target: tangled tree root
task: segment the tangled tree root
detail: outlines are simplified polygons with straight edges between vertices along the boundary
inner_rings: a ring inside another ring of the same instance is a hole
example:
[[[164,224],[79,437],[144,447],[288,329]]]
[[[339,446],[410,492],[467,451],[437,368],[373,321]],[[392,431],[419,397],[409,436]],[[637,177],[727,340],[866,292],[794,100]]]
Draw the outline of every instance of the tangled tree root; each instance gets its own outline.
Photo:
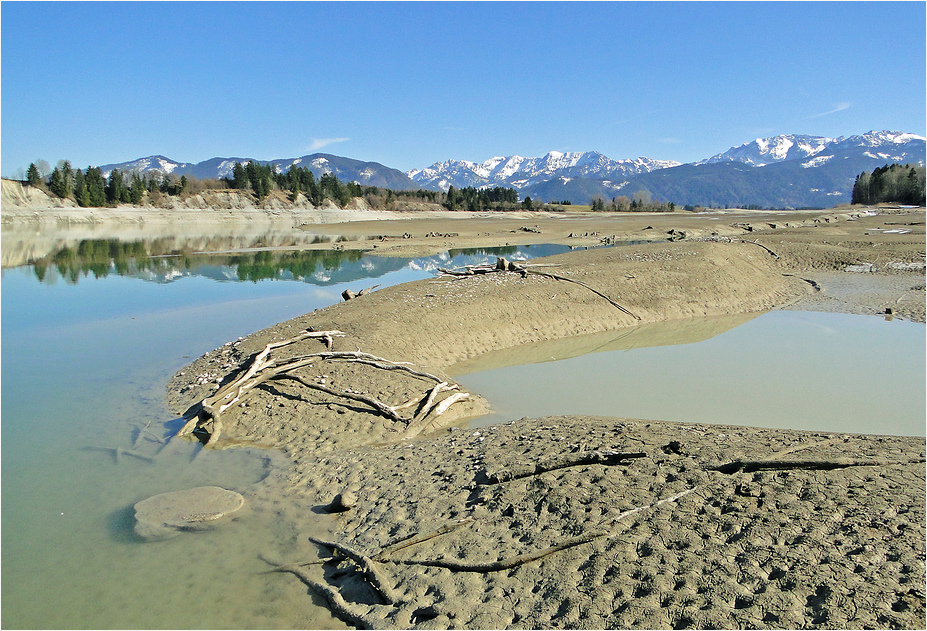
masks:
[[[638,320],[642,319],[603,293],[581,281],[567,277],[538,270],[523,264],[519,264],[514,261],[509,262],[504,258],[498,258],[495,266],[484,265],[480,266],[468,266],[463,270],[452,270],[439,268],[439,271],[446,275],[457,277],[480,275],[492,273],[514,272],[519,273],[524,279],[528,274],[576,284],[581,286],[606,300],[614,307]]]
[[[325,331],[304,331],[292,338],[267,344],[264,349],[242,363],[238,376],[219,388],[217,392],[196,404],[184,418],[186,422],[175,436],[182,436],[198,433],[208,434],[207,447],[213,447],[222,433],[222,413],[262,385],[273,381],[292,380],[307,388],[367,405],[376,413],[406,425],[403,437],[413,437],[426,430],[455,403],[468,398],[470,393],[458,392],[438,401],[439,393],[460,389],[456,383],[452,385],[436,376],[416,369],[407,363],[395,362],[360,351],[332,351],[333,338],[346,335],[339,330]],[[319,383],[312,383],[294,372],[318,361],[345,361],[363,364],[389,371],[398,370],[437,384],[423,394],[398,405],[390,405],[374,397],[349,391],[335,389]],[[312,338],[324,342],[327,350],[280,359],[272,355],[274,350]],[[415,407],[415,413],[409,418],[399,412]]]

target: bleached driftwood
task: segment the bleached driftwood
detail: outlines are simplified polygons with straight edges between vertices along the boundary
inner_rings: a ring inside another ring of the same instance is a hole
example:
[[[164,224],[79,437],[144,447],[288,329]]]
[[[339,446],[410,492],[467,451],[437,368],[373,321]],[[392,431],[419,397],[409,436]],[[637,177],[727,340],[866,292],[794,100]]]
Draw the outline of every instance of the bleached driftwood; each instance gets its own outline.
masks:
[[[450,386],[435,375],[414,368],[407,363],[395,362],[362,351],[332,351],[333,338],[345,336],[340,330],[314,332],[305,331],[289,339],[270,343],[244,363],[239,375],[223,386],[215,393],[194,406],[185,418],[186,422],[175,436],[188,435],[198,430],[208,432],[209,436],[206,446],[211,448],[218,440],[222,431],[222,413],[245,398],[250,393],[262,385],[272,381],[285,380],[295,381],[304,387],[337,397],[365,404],[381,415],[409,426],[419,415],[408,418],[402,416],[399,412],[427,400],[420,418],[426,418],[429,413],[440,415],[452,404],[469,396],[454,395],[434,405],[434,398],[440,391],[456,389],[458,385]],[[384,370],[398,370],[424,380],[433,381],[438,384],[424,397],[416,397],[403,404],[392,406],[374,397],[351,391],[338,390],[320,383],[314,383],[296,374],[296,370],[310,365],[316,361],[336,360],[360,363]],[[272,356],[274,350],[308,339],[324,340],[327,350],[283,359]]]
[[[372,291],[380,286],[379,284],[361,290],[356,293],[348,289],[347,289],[342,292],[342,296],[345,301],[364,295],[367,293]]]
[[[530,274],[565,282],[573,283],[581,286],[604,299],[624,313],[633,317],[637,320],[641,318],[598,290],[581,281],[557,274],[539,271],[524,263],[510,262],[503,258],[498,258],[496,265],[468,266],[463,270],[455,270],[439,268],[440,273],[456,277],[461,277],[504,272],[516,272],[525,277]]]

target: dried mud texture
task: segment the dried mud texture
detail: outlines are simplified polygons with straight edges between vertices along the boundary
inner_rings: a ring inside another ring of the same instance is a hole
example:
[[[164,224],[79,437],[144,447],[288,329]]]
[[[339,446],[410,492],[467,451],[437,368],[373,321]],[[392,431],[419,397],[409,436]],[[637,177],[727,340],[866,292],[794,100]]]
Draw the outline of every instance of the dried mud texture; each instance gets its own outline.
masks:
[[[308,481],[322,489],[348,489],[358,497],[354,509],[332,516],[335,540],[368,557],[395,602],[386,605],[353,560],[335,559],[323,566],[301,566],[302,579],[339,589],[356,624],[388,628],[924,628],[924,441],[918,438],[832,434],[587,417],[556,417],[524,420],[478,430],[449,430],[429,441],[352,449],[333,458],[300,463],[290,475],[295,486]],[[736,460],[759,460],[780,453],[779,460],[836,460],[879,461],[886,464],[822,470],[802,469],[725,474],[709,468]],[[600,449],[644,454],[619,465],[584,464],[528,475],[537,463],[567,460]],[[495,571],[481,567],[588,535],[600,533],[589,541],[526,563]],[[391,544],[462,521],[468,521],[444,534],[378,557]],[[614,521],[620,514],[692,490],[687,495]],[[525,476],[495,484],[500,472],[517,470]],[[436,561],[467,568],[450,569],[427,565]]]
[[[820,311],[831,311],[869,315],[886,314],[918,322],[925,322],[925,259],[927,252],[924,209],[882,209],[879,214],[830,214],[803,221],[783,224],[756,224],[749,238],[775,252],[784,268],[815,284],[821,291],[807,297],[792,308]]]

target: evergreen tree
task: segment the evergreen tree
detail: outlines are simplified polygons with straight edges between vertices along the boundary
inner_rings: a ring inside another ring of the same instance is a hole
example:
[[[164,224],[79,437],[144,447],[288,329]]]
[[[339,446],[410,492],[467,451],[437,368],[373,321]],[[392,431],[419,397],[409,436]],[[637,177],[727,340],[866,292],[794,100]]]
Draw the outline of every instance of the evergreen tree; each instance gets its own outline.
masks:
[[[111,203],[129,203],[129,195],[128,190],[125,184],[124,175],[114,168],[111,173],[105,189],[106,200]]]
[[[29,186],[38,187],[42,183],[42,179],[37,167],[34,162],[29,165],[27,172],[26,180]]]
[[[141,178],[137,173],[133,173],[131,179],[131,184],[129,190],[129,199],[132,204],[140,204],[143,198],[146,188]]]
[[[871,174],[864,172],[858,175],[853,186],[851,197],[852,203],[868,205],[889,202],[913,205],[923,205],[925,201],[925,167],[917,165],[908,165],[894,164],[875,168]]]
[[[321,188],[319,184],[316,180],[314,174],[310,171],[307,178],[307,193],[312,204],[317,207],[320,206],[323,200]]]
[[[453,211],[459,209],[460,202],[457,189],[456,190],[454,186],[450,186],[447,192],[446,196],[445,207],[449,210]]]
[[[869,190],[870,186],[870,175],[867,171],[857,175],[851,195],[851,204],[862,204],[866,205],[870,203],[870,194]]]
[[[61,160],[55,169],[52,173],[52,179],[56,181],[51,191],[63,199],[70,197],[73,189],[74,179],[74,175],[69,161],[65,160]],[[55,171],[59,172],[56,177]]]
[[[52,193],[60,198],[64,198],[68,196],[68,192],[61,172],[56,166],[51,175],[49,185],[49,189]]]
[[[87,207],[103,207],[106,203],[105,182],[99,167],[88,167],[84,177],[87,193],[85,197],[85,203],[80,205]]]
[[[74,174],[74,197],[80,207],[85,207],[90,205],[89,197],[89,193],[83,172],[79,169],[77,169]]]
[[[240,163],[236,162],[232,170],[232,187],[238,189],[244,189],[248,187],[250,182],[249,182],[247,173],[244,167]]]
[[[61,165],[61,169],[64,182],[67,191],[66,195],[70,195],[73,190],[74,180],[74,173],[71,164],[68,160],[64,160]]]

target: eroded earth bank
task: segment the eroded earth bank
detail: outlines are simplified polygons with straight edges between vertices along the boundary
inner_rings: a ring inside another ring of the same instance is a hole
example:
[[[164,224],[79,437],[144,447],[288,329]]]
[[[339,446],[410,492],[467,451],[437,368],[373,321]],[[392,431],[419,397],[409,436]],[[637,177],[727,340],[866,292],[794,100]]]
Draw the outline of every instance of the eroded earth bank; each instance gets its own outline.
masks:
[[[810,217],[788,225],[764,222],[669,235],[680,240],[573,252],[481,274],[443,276],[367,293],[228,343],[185,367],[168,384],[168,400],[178,414],[188,413],[189,429],[217,448],[254,443],[283,450],[292,463],[253,488],[250,500],[276,509],[298,532],[290,549],[268,549],[268,567],[290,574],[349,626],[386,628],[923,628],[925,621],[925,447],[924,438],[812,432],[580,416],[526,419],[478,430],[466,429],[465,419],[485,413],[486,401],[454,384],[455,366],[492,351],[649,323],[788,308],[886,314],[924,322],[924,213],[923,209]],[[441,248],[463,233],[458,225],[424,225],[408,219],[401,227],[410,248],[427,246],[426,234],[441,234]],[[539,243],[593,236],[560,218],[532,233]],[[327,531],[299,532],[300,514],[325,514]],[[513,234],[508,227],[481,237],[490,245]],[[623,237],[646,230],[641,216]]]

